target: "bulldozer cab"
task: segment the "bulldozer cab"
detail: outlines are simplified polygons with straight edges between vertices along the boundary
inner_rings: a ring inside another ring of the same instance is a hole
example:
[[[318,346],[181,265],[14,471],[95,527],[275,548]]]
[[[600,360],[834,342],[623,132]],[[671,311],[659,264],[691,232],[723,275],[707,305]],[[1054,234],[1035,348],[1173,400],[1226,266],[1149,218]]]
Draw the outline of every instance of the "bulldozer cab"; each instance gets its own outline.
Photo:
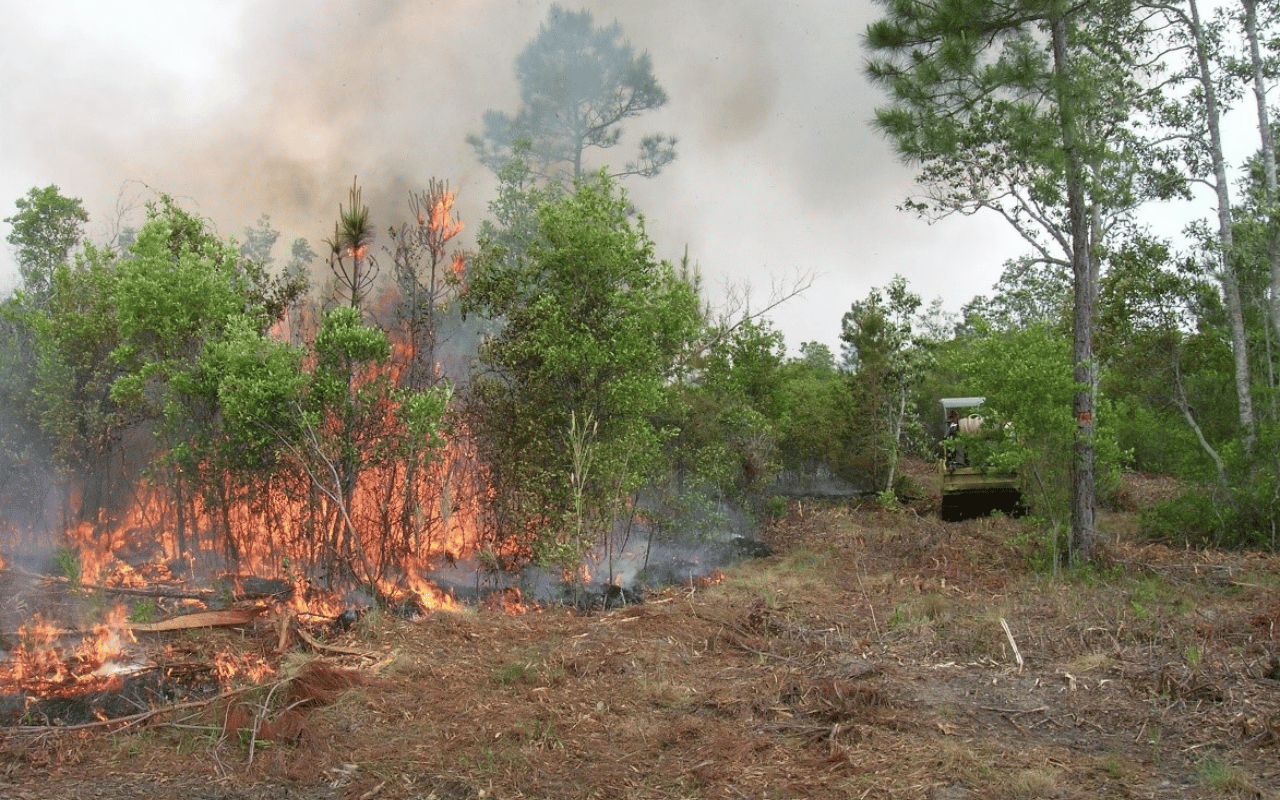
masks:
[[[1016,473],[971,464],[965,439],[980,435],[983,430],[983,420],[979,412],[985,398],[981,397],[942,398],[941,404],[947,430],[940,446],[939,474],[941,497],[941,515],[944,520],[954,521],[988,515],[995,510],[1015,515],[1025,512]]]
[[[960,439],[962,433],[966,435],[975,435],[981,428],[981,416],[977,413],[985,398],[981,397],[959,397],[957,398],[942,398],[941,403],[946,426],[946,433],[941,447],[944,459],[951,468],[968,466],[967,454],[961,441],[950,441]]]

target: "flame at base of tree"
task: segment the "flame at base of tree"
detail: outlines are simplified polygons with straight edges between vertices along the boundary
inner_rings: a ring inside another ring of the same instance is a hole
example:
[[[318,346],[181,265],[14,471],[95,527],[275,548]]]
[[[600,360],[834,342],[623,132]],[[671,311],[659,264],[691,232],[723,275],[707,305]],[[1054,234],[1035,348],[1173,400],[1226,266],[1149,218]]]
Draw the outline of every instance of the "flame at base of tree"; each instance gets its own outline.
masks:
[[[183,581],[205,586],[222,576],[276,579],[287,587],[287,603],[304,618],[335,618],[352,605],[371,601],[423,611],[456,607],[456,599],[424,576],[438,569],[496,546],[483,540],[478,519],[485,491],[482,475],[464,434],[458,434],[431,461],[390,461],[361,471],[346,501],[319,490],[305,470],[281,466],[257,485],[230,488],[213,502],[198,496],[180,506],[171,487],[145,481],[135,493],[135,502],[118,519],[79,524],[67,532],[68,547],[77,555],[77,578],[82,584],[118,587],[169,586]]]

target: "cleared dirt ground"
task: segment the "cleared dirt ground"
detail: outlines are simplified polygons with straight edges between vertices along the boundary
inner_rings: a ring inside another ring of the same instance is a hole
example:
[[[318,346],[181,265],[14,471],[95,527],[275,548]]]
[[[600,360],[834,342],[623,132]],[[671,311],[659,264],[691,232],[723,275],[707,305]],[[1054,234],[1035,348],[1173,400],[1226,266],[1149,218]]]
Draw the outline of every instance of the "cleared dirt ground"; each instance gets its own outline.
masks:
[[[323,649],[301,643],[277,657],[278,631],[268,620],[246,628],[171,635],[196,660],[234,655],[269,660],[276,674],[223,699],[146,717],[125,728],[0,729],[0,798],[348,798],[355,800],[510,798],[922,798],[937,800],[1040,798],[1270,798],[1280,796],[1280,559],[1249,554],[1174,550],[1129,542],[1130,514],[1106,515],[1106,563],[1083,574],[1046,574],[1031,528],[1004,518],[945,524],[929,513],[927,497],[913,509],[799,504],[768,536],[778,555],[734,567],[723,581],[662,590],[638,605],[587,614],[560,609],[518,615],[482,610],[440,613],[413,622],[371,613],[345,634],[314,631]],[[1128,494],[1135,509],[1162,484],[1134,476]]]

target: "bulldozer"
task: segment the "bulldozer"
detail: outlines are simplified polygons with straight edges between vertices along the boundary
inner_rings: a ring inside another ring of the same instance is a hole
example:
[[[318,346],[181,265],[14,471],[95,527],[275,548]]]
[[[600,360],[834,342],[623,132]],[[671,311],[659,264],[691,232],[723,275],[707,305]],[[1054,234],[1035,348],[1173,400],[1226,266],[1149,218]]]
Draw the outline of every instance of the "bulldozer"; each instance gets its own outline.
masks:
[[[942,398],[941,403],[947,433],[940,445],[939,471],[941,498],[940,515],[944,521],[958,521],[986,516],[996,511],[1014,516],[1021,516],[1025,511],[1017,472],[995,468],[979,463],[971,463],[972,445],[978,438],[993,434],[980,412],[985,397]]]

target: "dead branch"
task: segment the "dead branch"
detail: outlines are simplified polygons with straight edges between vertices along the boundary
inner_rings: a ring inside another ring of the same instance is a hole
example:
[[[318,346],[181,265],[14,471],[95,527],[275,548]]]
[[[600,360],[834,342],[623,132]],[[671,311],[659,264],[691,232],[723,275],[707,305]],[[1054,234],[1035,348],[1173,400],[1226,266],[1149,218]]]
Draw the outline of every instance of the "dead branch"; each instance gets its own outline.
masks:
[[[307,633],[301,627],[296,627],[295,631],[308,645],[317,650],[339,654],[352,655],[364,658],[376,658],[379,653],[332,645],[323,644]]]
[[[166,713],[205,707],[216,702],[236,696],[257,687],[248,686],[223,692],[215,696],[201,700],[190,701],[160,708],[156,708],[133,715],[72,725],[54,726],[16,726],[0,729],[0,737],[9,738],[25,735],[40,736],[52,734],[59,735],[69,732],[120,725],[122,729]]]
[[[232,626],[247,624],[262,615],[269,608],[264,605],[250,607],[201,612],[176,617],[154,623],[130,623],[129,628],[135,632],[159,632],[181,630],[204,627]]]
[[[770,295],[762,307],[752,310],[751,305],[751,289],[749,285],[728,287],[724,306],[710,327],[709,335],[696,349],[694,355],[700,355],[710,351],[732,336],[735,331],[745,325],[766,317],[771,311],[808,291],[816,280],[815,273],[796,270],[794,276],[786,281],[775,279]]]
[[[134,632],[150,633],[193,629],[196,628],[230,626],[247,624],[263,614],[269,608],[264,605],[260,606],[194,613],[152,623],[130,622],[123,626]],[[74,628],[57,628],[47,631],[54,636],[66,636],[81,635],[94,632],[98,626],[83,626]],[[4,635],[17,636],[21,635],[9,633]]]
[[[9,574],[33,580],[57,583],[80,589],[133,596],[172,599],[192,599],[206,601],[217,598],[217,594],[209,590],[150,588],[136,588],[118,587],[95,584],[74,583],[66,577],[35,573],[15,567],[0,570],[0,574]]]

